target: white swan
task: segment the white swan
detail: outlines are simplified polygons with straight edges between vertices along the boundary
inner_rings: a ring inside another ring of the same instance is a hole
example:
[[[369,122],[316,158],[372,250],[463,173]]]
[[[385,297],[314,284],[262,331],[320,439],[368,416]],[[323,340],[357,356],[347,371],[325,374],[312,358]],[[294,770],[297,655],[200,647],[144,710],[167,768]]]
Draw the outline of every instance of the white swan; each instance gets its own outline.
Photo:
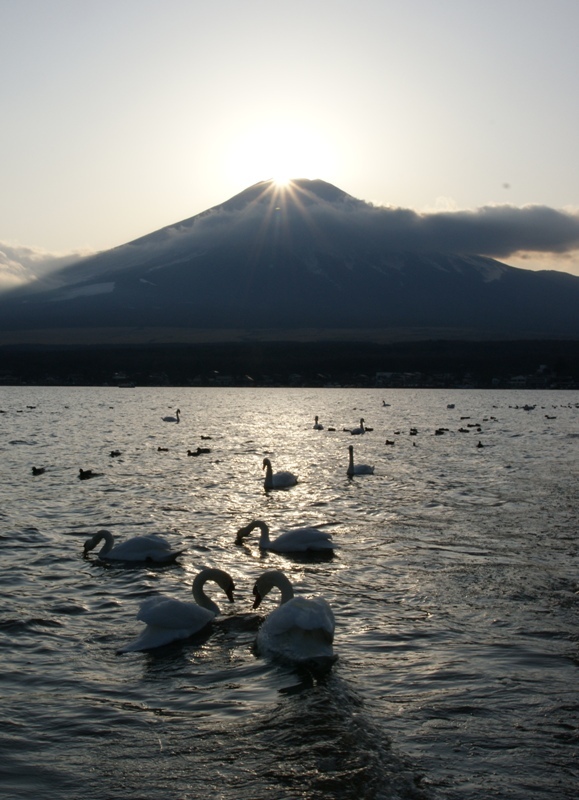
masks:
[[[334,615],[327,601],[321,597],[306,598],[294,596],[292,584],[281,571],[272,570],[264,573],[257,579],[253,591],[255,599],[252,607],[257,608],[267,593],[276,586],[281,592],[280,605],[268,615],[258,631],[257,640],[257,648],[259,653],[266,656],[271,656],[316,670],[328,670],[336,659],[333,650],[333,641],[335,625]]]
[[[323,430],[324,428],[324,426],[320,423],[318,421],[318,416],[315,416],[315,421],[313,427],[313,429],[318,430]]]
[[[205,568],[195,577],[192,589],[195,602],[187,602],[162,595],[153,596],[143,602],[137,615],[137,619],[145,623],[146,627],[137,639],[120,648],[119,653],[148,650],[187,638],[204,629],[220,612],[220,608],[202,591],[206,581],[214,581],[222,588],[229,600],[233,602],[234,583],[230,575],[222,570],[218,569]]]
[[[353,451],[353,447],[351,444],[348,448],[349,452],[349,464],[347,470],[347,475],[350,477],[354,475],[369,474],[374,474],[374,467],[366,464],[354,464]]]
[[[259,528],[261,532],[259,543],[260,549],[283,553],[315,551],[331,551],[335,547],[331,534],[312,527],[307,527],[290,530],[283,533],[271,542],[269,536],[269,527],[264,521],[254,520],[237,532],[236,544],[242,544],[244,538],[250,534],[255,528]]]
[[[273,473],[270,458],[264,458],[263,463],[263,469],[266,469],[266,474],[264,482],[264,486],[265,490],[290,487],[298,483],[298,478],[293,473],[286,471],[282,471]]]
[[[162,421],[166,422],[179,423],[180,421],[180,409],[177,409],[176,412],[175,416],[166,416],[162,418]]]
[[[84,557],[97,546],[103,539],[105,543],[98,553],[99,559],[129,562],[150,562],[165,564],[174,562],[185,550],[173,551],[169,543],[160,535],[144,535],[133,537],[115,546],[113,534],[109,531],[104,529],[99,531],[86,541],[84,545]]]
[[[359,427],[351,429],[351,431],[350,431],[352,435],[359,435],[364,434],[366,430],[364,426],[364,420],[365,419],[361,418]]]

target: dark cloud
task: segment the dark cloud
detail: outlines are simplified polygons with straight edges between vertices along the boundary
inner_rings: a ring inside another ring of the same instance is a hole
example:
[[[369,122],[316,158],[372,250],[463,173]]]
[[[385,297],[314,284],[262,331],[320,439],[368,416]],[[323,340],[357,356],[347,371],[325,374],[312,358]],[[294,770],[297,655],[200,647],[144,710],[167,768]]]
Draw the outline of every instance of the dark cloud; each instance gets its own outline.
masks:
[[[410,209],[375,206],[353,200],[313,204],[305,207],[303,215],[299,214],[299,204],[279,211],[282,227],[284,222],[298,233],[327,240],[328,246],[347,247],[349,243],[358,247],[362,241],[369,248],[476,255],[504,258],[517,253],[538,253],[565,254],[579,249],[579,214],[537,205],[518,207],[507,205],[487,206],[472,210],[420,213]],[[233,211],[218,209],[195,220],[190,230],[199,246],[209,242],[220,230],[226,235],[254,236],[259,224],[263,227],[264,210],[261,203]]]

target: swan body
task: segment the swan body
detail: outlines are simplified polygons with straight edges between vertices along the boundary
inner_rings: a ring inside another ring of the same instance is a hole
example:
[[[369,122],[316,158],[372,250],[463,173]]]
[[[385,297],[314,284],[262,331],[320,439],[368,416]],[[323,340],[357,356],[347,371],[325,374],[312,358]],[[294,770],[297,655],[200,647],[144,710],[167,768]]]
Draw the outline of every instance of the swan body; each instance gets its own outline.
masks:
[[[347,470],[347,474],[350,478],[354,475],[369,474],[374,474],[374,467],[366,464],[354,464],[353,451],[353,447],[351,444],[348,449],[349,451],[349,464]]]
[[[133,537],[115,546],[113,534],[107,530],[100,530],[84,543],[84,557],[104,539],[104,545],[98,553],[99,559],[129,562],[152,562],[162,564],[173,563],[185,550],[173,551],[169,543],[162,537],[158,535],[145,535]]]
[[[286,488],[297,484],[298,478],[293,473],[286,471],[282,471],[273,473],[271,462],[269,458],[264,458],[263,463],[263,467],[266,471],[264,486],[265,490],[282,488]]]
[[[312,527],[307,527],[290,530],[283,533],[274,540],[270,542],[268,525],[262,520],[254,520],[237,532],[236,544],[242,544],[244,538],[250,534],[255,528],[259,528],[261,532],[259,543],[259,549],[282,553],[317,551],[331,551],[335,548],[331,534]]]
[[[329,669],[336,659],[333,650],[333,641],[335,626],[334,613],[325,599],[321,597],[306,598],[294,596],[292,584],[281,571],[272,570],[264,573],[257,580],[253,590],[255,599],[253,608],[257,608],[267,593],[274,587],[281,591],[281,604],[268,615],[258,631],[257,640],[257,651],[263,655],[276,657],[294,664],[321,671]]]
[[[175,416],[166,416],[162,418],[162,421],[166,422],[179,423],[180,421],[180,409],[177,409],[176,412]]]
[[[313,427],[313,429],[318,430],[323,430],[324,428],[324,426],[320,423],[318,421],[318,416],[315,416],[315,421]]]
[[[205,568],[195,577],[192,589],[195,602],[187,602],[166,596],[159,595],[149,598],[143,602],[137,615],[137,619],[145,623],[146,627],[137,639],[120,648],[119,653],[148,650],[190,637],[206,628],[220,612],[219,607],[204,593],[204,586],[207,581],[215,581],[225,593],[230,601],[233,602],[234,583],[230,575],[222,570]]]

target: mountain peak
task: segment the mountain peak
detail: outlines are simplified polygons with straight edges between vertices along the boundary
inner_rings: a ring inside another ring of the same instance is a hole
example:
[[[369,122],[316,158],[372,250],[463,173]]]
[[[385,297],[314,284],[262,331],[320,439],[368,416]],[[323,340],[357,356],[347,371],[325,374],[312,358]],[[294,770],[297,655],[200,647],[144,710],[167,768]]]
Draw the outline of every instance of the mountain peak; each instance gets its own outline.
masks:
[[[210,209],[205,214],[219,209],[230,210],[238,210],[248,204],[258,202],[270,202],[274,200],[295,200],[306,206],[317,201],[322,201],[331,203],[347,201],[359,204],[361,202],[337,187],[320,179],[309,179],[301,178],[290,180],[286,183],[281,184],[272,179],[256,183],[224,202]]]

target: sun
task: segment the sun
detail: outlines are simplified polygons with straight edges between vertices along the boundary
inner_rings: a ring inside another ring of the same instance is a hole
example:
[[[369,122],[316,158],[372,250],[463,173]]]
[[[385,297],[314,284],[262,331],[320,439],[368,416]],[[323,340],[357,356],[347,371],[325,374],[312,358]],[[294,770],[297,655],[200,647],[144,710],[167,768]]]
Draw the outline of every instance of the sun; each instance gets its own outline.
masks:
[[[232,141],[230,155],[228,161],[228,173],[241,185],[250,185],[261,180],[272,179],[279,187],[286,186],[293,179],[308,178],[313,179],[318,178],[329,179],[333,170],[333,157],[331,144],[317,129],[291,122],[270,122],[247,129]]]

